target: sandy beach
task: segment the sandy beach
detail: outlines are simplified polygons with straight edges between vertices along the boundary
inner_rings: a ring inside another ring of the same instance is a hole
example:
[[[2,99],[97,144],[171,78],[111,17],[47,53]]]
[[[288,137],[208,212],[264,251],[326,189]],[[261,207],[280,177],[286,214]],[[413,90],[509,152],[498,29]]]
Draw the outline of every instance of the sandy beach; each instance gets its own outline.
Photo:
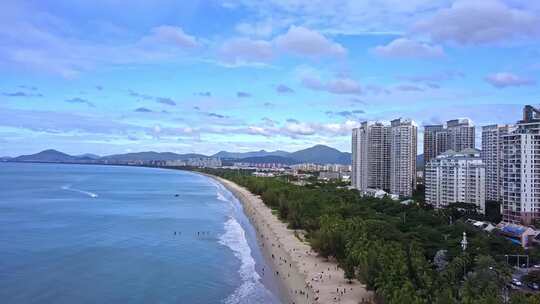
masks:
[[[337,263],[330,261],[318,256],[316,252],[312,251],[308,243],[301,241],[295,234],[293,230],[287,228],[286,224],[280,221],[262,201],[259,197],[253,194],[246,189],[230,181],[218,177],[212,176],[221,183],[240,200],[247,215],[257,231],[259,245],[273,263],[275,269],[262,271],[264,275],[278,276],[287,290],[290,301],[295,304],[308,303],[338,303],[347,304],[370,303],[373,296],[372,292],[366,290],[365,286],[357,281],[348,282],[344,278],[344,271],[337,267]]]

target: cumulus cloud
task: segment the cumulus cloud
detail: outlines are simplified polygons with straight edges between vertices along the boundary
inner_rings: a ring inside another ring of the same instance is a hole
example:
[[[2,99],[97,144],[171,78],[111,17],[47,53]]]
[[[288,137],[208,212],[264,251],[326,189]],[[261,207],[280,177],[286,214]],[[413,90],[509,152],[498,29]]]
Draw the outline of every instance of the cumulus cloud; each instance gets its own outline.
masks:
[[[441,46],[431,45],[406,38],[399,38],[392,41],[388,44],[383,46],[378,46],[373,49],[374,53],[378,55],[383,57],[394,58],[407,58],[430,59],[443,57],[445,54]]]
[[[154,97],[150,95],[146,94],[139,93],[135,91],[131,90],[128,90],[128,95],[132,97],[135,97],[140,98],[146,100],[150,100],[154,99]]]
[[[238,92],[236,93],[238,94],[236,94],[238,98],[247,98],[253,96],[249,93],[240,91]]]
[[[197,39],[193,36],[189,35],[184,32],[182,28],[173,26],[165,25],[160,26],[152,28],[152,34],[141,39],[141,43],[146,44],[159,43],[163,43],[171,45],[182,48],[193,48],[198,46]]]
[[[236,38],[225,41],[217,52],[220,59],[227,63],[232,64],[261,63],[269,62],[274,57],[272,45],[270,42],[262,40],[254,40],[246,38]]]
[[[85,99],[78,97],[74,97],[76,98],[73,98],[65,100],[66,102],[71,103],[75,103],[84,104],[90,107],[95,107],[95,105],[91,102]]]
[[[279,36],[274,39],[276,46],[281,50],[299,55],[312,57],[329,56],[334,56],[341,57],[346,55],[347,51],[342,45],[327,38],[318,32],[301,26],[291,26],[285,34]]]
[[[276,86],[276,92],[280,94],[287,94],[294,93],[294,90],[291,88],[283,84],[278,84],[280,85]]]
[[[20,91],[15,91],[17,92],[6,92],[2,93],[3,96],[12,97],[43,97],[43,95],[38,93],[39,94],[28,93]]]
[[[176,102],[170,98],[164,97],[157,97],[155,98],[156,102],[167,105],[172,106],[176,106]]]
[[[370,84],[371,85],[366,85],[365,89],[366,91],[367,92],[376,95],[380,95],[384,94],[387,95],[391,93],[392,92],[388,89],[382,86]]]
[[[331,117],[338,116],[352,119],[356,119],[360,118],[357,116],[361,114],[365,114],[365,110],[352,110],[350,111],[328,111],[324,112],[329,116]]]
[[[395,89],[399,91],[411,92],[418,91],[423,91],[424,89],[416,85],[408,84],[403,84],[395,86]]]
[[[235,26],[236,31],[244,35],[248,36],[265,37],[269,37],[273,32],[274,28],[271,20],[266,20],[254,23],[250,23],[244,22],[240,23]]]
[[[33,86],[23,85],[19,85],[19,88],[33,91],[37,91],[38,89],[37,87]]]
[[[147,108],[143,107],[140,107],[134,110],[136,112],[145,113],[149,113],[153,112],[153,111]]]
[[[448,70],[429,74],[424,74],[404,76],[399,76],[396,78],[413,82],[439,82],[448,81],[456,79],[462,78],[466,75],[459,71]]]
[[[323,83],[319,78],[306,76],[302,80],[302,84],[307,88],[314,90],[320,91],[324,91],[335,94],[349,94],[354,95],[361,94],[362,92],[360,84],[356,81],[352,79],[348,78],[339,78],[333,79],[327,82],[328,83]]]
[[[202,97],[211,97],[212,95],[210,91],[207,91],[203,92],[198,92],[194,94]]]
[[[495,87],[500,88],[526,86],[535,84],[534,80],[522,77],[511,73],[505,72],[501,72],[497,73],[491,74],[485,77],[485,81]]]
[[[442,42],[453,42],[465,45],[493,43],[513,39],[536,37],[540,36],[540,18],[532,10],[528,10],[510,7],[501,1],[497,0],[469,1],[471,0],[457,0],[448,8],[442,8],[432,17],[418,22],[413,28],[414,32],[428,35],[433,41]]]
[[[206,115],[210,117],[215,118],[221,119],[228,118],[228,116],[223,115],[215,113],[206,113]]]

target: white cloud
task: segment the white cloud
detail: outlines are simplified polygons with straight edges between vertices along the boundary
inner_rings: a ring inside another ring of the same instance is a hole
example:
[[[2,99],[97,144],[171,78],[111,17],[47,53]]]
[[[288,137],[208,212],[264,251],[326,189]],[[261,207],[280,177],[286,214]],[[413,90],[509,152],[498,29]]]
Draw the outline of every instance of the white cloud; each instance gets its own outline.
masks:
[[[485,81],[495,87],[500,88],[510,87],[514,86],[517,87],[521,86],[534,85],[535,81],[531,79],[525,78],[511,73],[505,72],[501,72],[497,73],[491,74],[485,77]]]
[[[359,94],[361,93],[361,89],[360,84],[356,81],[352,79],[348,78],[337,78],[339,79],[330,80],[326,85],[327,90],[332,93],[337,94]]]
[[[269,62],[273,57],[273,51],[271,43],[263,40],[254,40],[246,38],[233,38],[235,39],[228,40],[224,42],[219,50],[219,57],[224,61],[228,63],[237,64],[253,62]]]
[[[301,81],[303,85],[307,88],[314,90],[320,91],[324,91],[335,94],[351,94],[355,95],[363,93],[362,92],[360,84],[356,80],[349,78],[336,78],[324,83],[317,77],[308,76],[304,76]]]
[[[149,43],[161,43],[170,44],[178,47],[185,48],[190,48],[197,47],[199,44],[194,36],[189,35],[184,32],[182,28],[173,26],[164,25],[153,28],[151,31],[152,35],[141,38],[141,42],[144,44]]]
[[[318,32],[301,26],[291,26],[285,34],[279,36],[274,39],[276,46],[282,51],[310,57],[333,56],[340,57],[346,55],[347,51],[343,46],[330,40]]]
[[[394,40],[388,44],[384,46],[378,46],[373,50],[375,54],[385,57],[400,58],[439,58],[445,55],[443,48],[441,46],[433,45],[416,41],[406,38],[399,38]]]
[[[384,0],[370,1],[348,0],[288,0],[237,0],[233,1],[227,1],[227,7],[231,8],[246,7],[259,19],[271,18],[275,20],[286,20],[289,24],[306,25],[322,33],[343,34],[375,34],[402,33],[407,26],[415,22],[419,18],[439,8],[446,6],[450,0]]]
[[[442,42],[454,42],[465,45],[476,44],[484,44],[504,41],[509,39],[538,37],[540,34],[540,18],[532,10],[513,8],[498,0],[457,0],[448,8],[442,8],[433,16],[424,20],[417,22],[413,28],[413,32],[427,34],[433,41]],[[527,3],[523,3],[519,6],[526,7]]]
[[[235,26],[236,31],[243,35],[247,36],[260,37],[270,37],[274,32],[277,26],[275,22],[271,19],[261,21],[252,23],[242,22]]]

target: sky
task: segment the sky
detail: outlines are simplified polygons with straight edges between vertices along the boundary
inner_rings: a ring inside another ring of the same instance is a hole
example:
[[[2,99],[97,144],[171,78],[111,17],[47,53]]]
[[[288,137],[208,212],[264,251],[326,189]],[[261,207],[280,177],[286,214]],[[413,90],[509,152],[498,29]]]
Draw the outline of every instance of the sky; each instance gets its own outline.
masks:
[[[516,0],[216,0],[197,1],[43,0],[5,0],[0,3],[0,157],[28,154],[51,148],[72,154],[93,153],[101,155],[141,151],[197,152],[211,155],[219,151],[285,150],[293,151],[321,143],[349,152],[351,130],[362,121],[387,121],[400,117],[413,119],[419,125],[419,154],[422,150],[422,126],[465,117],[472,119],[477,127],[477,146],[482,125],[516,122],[524,104],[540,104],[538,83],[540,74],[540,1]]]

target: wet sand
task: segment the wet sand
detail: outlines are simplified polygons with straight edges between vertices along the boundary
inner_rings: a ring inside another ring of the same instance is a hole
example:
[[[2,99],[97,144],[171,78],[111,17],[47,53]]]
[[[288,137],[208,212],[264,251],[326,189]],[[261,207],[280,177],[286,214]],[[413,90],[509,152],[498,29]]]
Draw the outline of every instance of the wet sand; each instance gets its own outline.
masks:
[[[289,301],[294,304],[313,303],[340,303],[345,304],[372,303],[373,293],[366,290],[365,285],[354,280],[350,283],[344,279],[344,271],[338,268],[337,263],[318,256],[316,252],[312,251],[308,243],[302,241],[295,235],[295,231],[287,228],[286,224],[279,220],[276,215],[272,214],[272,210],[263,203],[261,199],[244,188],[230,181],[214,176],[210,176],[221,183],[238,198],[242,204],[246,214],[257,231],[259,244],[272,263],[275,269],[264,269],[263,276],[271,275],[278,277],[285,287]]]

